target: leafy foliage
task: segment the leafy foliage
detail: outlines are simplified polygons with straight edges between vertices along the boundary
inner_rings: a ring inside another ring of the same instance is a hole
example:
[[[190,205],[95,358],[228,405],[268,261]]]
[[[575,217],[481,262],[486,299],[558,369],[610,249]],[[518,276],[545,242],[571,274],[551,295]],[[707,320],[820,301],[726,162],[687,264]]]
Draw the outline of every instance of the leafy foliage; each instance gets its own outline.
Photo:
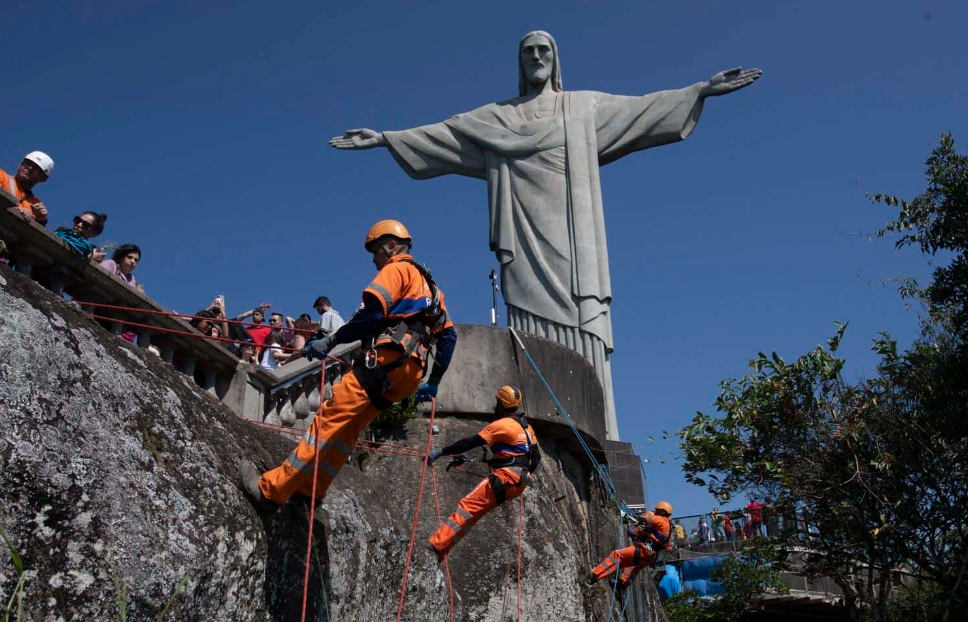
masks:
[[[26,574],[22,558],[12,543],[8,538],[4,530],[0,527],[0,537],[8,548],[15,571],[17,575],[17,582],[5,607],[0,613],[0,622],[20,622],[23,615],[23,608],[25,593],[25,586]]]
[[[404,427],[407,420],[418,417],[417,403],[415,399],[411,397],[394,404],[375,418],[370,424],[371,429],[376,438],[389,438],[403,433]]]
[[[931,622],[944,619],[955,620],[968,620],[968,604],[963,601],[951,604],[950,608],[946,611],[946,601],[943,589],[939,584],[931,581],[917,581],[902,586],[897,595],[891,600],[888,610],[888,622],[909,622],[916,621]]]
[[[738,622],[749,612],[754,610],[756,598],[766,593],[786,594],[789,590],[779,577],[779,566],[782,556],[777,549],[762,539],[752,541],[742,557],[728,559],[714,569],[711,575],[712,580],[722,585],[725,591],[714,599],[700,599],[693,591],[685,591],[676,595],[663,605],[670,622]]]
[[[846,381],[842,375],[844,361],[836,355],[848,325],[839,323],[834,337],[788,364],[779,354],[759,354],[749,362],[750,374],[723,382],[715,404],[719,417],[699,413],[680,433],[686,478],[725,500],[742,491],[764,499],[782,516],[799,518],[808,528],[790,532],[786,542],[813,552],[805,557],[807,574],[832,577],[844,591],[849,609],[870,611],[876,620],[887,620],[894,592],[892,577],[902,568],[937,586],[937,619],[945,620],[968,604],[968,447],[968,265],[968,158],[955,154],[953,140],[946,133],[928,161],[929,190],[909,203],[888,195],[872,195],[873,200],[900,208],[900,216],[880,233],[904,232],[897,245],[918,244],[924,253],[955,252],[953,263],[936,269],[933,282],[923,291],[905,280],[901,294],[926,297],[930,313],[922,322],[920,338],[904,353],[886,333],[872,342],[879,361],[870,380]]]
[[[954,141],[950,133],[942,133],[940,142],[926,162],[928,185],[927,191],[909,202],[892,195],[882,194],[869,195],[872,201],[900,209],[898,216],[877,233],[881,237],[892,234],[902,234],[895,247],[917,245],[924,254],[935,255],[941,251],[953,253],[954,257],[950,264],[936,268],[933,274],[933,282],[923,291],[935,313],[949,314],[955,328],[963,337],[968,329],[968,205],[968,156],[956,154]]]

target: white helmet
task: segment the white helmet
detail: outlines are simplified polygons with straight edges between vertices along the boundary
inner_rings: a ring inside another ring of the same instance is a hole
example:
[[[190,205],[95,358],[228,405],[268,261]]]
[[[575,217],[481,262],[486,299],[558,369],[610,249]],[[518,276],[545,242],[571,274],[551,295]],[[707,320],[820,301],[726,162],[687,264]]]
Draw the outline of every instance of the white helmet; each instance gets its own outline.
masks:
[[[32,162],[42,169],[45,175],[49,177],[51,175],[54,168],[54,163],[51,157],[45,153],[40,151],[33,151],[25,156],[24,159]]]

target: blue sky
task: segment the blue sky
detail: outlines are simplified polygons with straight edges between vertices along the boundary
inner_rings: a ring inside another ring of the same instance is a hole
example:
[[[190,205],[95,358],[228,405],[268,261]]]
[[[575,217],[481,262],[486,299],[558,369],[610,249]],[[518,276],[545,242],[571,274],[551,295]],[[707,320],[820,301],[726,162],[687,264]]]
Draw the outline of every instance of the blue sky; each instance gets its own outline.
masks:
[[[621,435],[654,462],[647,466],[651,501],[667,497],[680,515],[706,511],[715,503],[706,492],[681,480],[673,442],[662,442],[662,431],[680,428],[699,410],[709,411],[722,378],[740,376],[756,350],[776,350],[789,360],[833,334],[835,320],[852,322],[843,348],[850,376],[864,376],[871,368],[870,339],[886,329],[906,343],[916,334],[916,320],[886,281],[901,274],[925,278],[931,267],[918,253],[858,235],[878,229],[892,214],[864,200],[865,189],[912,197],[924,188],[923,162],[943,130],[951,130],[963,152],[968,138],[968,56],[959,44],[968,15],[965,2],[830,1],[469,3],[173,2],[63,2],[14,0],[4,5],[5,81],[0,167],[10,172],[28,150],[44,149],[57,161],[53,180],[36,190],[49,206],[53,228],[85,208],[110,214],[104,240],[139,243],[145,255],[136,275],[159,302],[178,311],[193,312],[222,292],[232,314],[266,299],[291,316],[307,310],[316,295],[327,294],[347,316],[373,271],[361,245],[366,228],[380,217],[401,218],[416,236],[415,254],[432,267],[458,322],[488,323],[490,306],[486,198],[483,181],[454,177],[418,182],[409,179],[386,152],[339,153],[324,142],[347,128],[399,129],[429,123],[516,94],[516,42],[525,31],[549,30],[559,42],[565,88],[636,94],[688,85],[732,66],[760,66],[766,75],[750,89],[708,102],[696,132],[682,143],[635,154],[603,168],[602,177],[610,249],[616,350],[612,360]]]

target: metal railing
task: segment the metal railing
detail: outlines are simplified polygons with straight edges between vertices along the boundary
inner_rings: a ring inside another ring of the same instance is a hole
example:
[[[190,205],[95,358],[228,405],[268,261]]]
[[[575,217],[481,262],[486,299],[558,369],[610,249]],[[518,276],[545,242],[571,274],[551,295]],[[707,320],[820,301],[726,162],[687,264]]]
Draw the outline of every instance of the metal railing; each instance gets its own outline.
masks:
[[[773,539],[789,539],[808,535],[816,531],[794,514],[779,512],[767,505],[758,509],[742,508],[719,511],[716,515],[712,513],[682,516],[673,516],[673,542],[677,547],[688,548],[715,542],[737,542],[760,536]],[[650,509],[643,506],[630,506],[635,512]]]

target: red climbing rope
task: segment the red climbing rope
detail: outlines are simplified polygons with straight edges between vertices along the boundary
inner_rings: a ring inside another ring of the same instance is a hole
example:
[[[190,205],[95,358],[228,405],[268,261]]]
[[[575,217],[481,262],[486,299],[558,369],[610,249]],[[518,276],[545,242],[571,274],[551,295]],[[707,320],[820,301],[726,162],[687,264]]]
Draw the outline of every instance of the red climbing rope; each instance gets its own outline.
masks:
[[[237,324],[251,326],[255,323],[238,320],[232,320],[225,318],[216,318],[183,314],[171,311],[166,311],[134,307],[130,307],[100,303],[75,300],[73,301],[78,305],[147,314],[160,315],[185,319],[203,319],[215,323],[220,323]],[[315,335],[316,331],[312,329],[299,329],[292,327],[279,327],[293,332],[298,332]],[[118,321],[123,321],[116,318],[109,318]]]
[[[211,341],[224,342],[229,342],[237,344],[250,344],[256,347],[274,347],[285,351],[296,352],[300,349],[283,346],[272,346],[260,345],[250,341],[221,337],[214,337],[195,332],[195,333],[146,324],[134,322],[126,320],[93,314],[87,314],[88,317],[115,322],[120,322],[127,326],[151,329],[153,331],[183,336]],[[345,366],[350,366],[349,363],[339,358],[326,354],[325,358],[338,362]]]
[[[417,448],[391,443],[360,439],[355,448],[414,458],[425,458],[425,454],[418,453]],[[316,458],[314,462],[314,480],[311,501],[309,535],[309,542],[307,546],[307,562],[304,580],[303,611],[303,622],[305,622],[305,609],[308,598],[308,579],[314,517],[316,476],[318,467],[318,438],[316,443]],[[427,466],[425,461],[415,513],[414,525],[412,529],[407,561],[401,593],[401,600],[404,595],[409,564],[414,542],[414,537]],[[246,421],[267,429],[294,436],[302,436],[303,431],[290,427],[250,420]],[[445,556],[444,567],[449,594],[450,622],[454,621],[455,612],[453,587],[449,567],[449,562]],[[440,504],[435,470],[431,469],[433,491],[438,525],[441,524]],[[434,400],[431,413],[430,432],[427,449],[428,454],[432,438],[433,422],[437,405]],[[379,446],[390,446],[390,450]],[[402,599],[398,606],[402,608]],[[398,609],[398,621],[400,613]],[[370,444],[377,446],[366,446]]]
[[[454,604],[454,596],[453,587],[449,570],[449,564],[448,557],[444,556],[444,565],[445,575],[448,587],[449,595],[449,606],[450,610],[449,617],[450,622],[454,622],[455,611]],[[437,487],[436,474],[435,470],[431,468],[432,481],[435,505],[438,527],[442,524],[440,509],[439,497]]]
[[[313,477],[310,501],[310,508],[304,578],[302,605],[301,622],[305,622],[308,593],[309,577],[311,556],[313,539],[314,516],[319,458],[319,443],[320,445],[319,433],[315,437],[315,442],[313,466]],[[320,395],[324,395],[325,385],[325,374],[321,374]],[[317,416],[321,416],[325,401],[321,400]],[[315,423],[315,416],[312,422]]]
[[[403,575],[397,611],[396,622],[400,621],[404,604],[408,575],[419,517],[419,513],[428,465],[427,460],[424,459],[412,525],[409,543]],[[429,455],[432,444],[433,436],[433,428],[436,411],[436,400],[432,398],[431,414],[428,429],[426,448],[426,455]]]
[[[517,566],[517,622],[521,622],[521,571],[522,549],[522,539],[524,512],[524,495],[520,495],[520,510],[518,524],[518,543]]]
[[[356,449],[383,453],[391,455],[397,455],[414,458],[422,458],[423,454],[415,448],[403,445],[373,441],[365,439],[359,439],[356,444]],[[293,427],[250,420],[245,420],[252,424],[284,434],[296,437],[301,437],[305,431]],[[390,449],[382,447],[382,445],[390,446]],[[368,446],[369,442],[377,446]]]
[[[246,421],[252,424],[286,434],[302,436],[305,431],[291,427],[246,419]]]

